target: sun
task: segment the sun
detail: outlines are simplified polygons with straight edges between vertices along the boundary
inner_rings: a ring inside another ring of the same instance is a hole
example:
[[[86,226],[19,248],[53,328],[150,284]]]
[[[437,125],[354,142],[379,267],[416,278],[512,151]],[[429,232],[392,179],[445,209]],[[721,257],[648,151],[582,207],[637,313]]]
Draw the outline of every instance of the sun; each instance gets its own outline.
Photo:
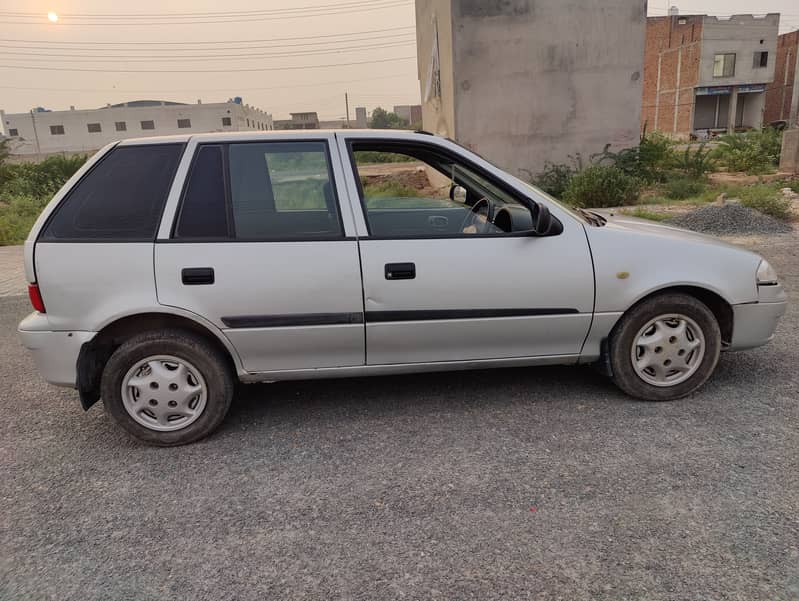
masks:
[[[59,18],[57,13],[50,11],[47,15],[48,20],[53,23],[57,22]]]

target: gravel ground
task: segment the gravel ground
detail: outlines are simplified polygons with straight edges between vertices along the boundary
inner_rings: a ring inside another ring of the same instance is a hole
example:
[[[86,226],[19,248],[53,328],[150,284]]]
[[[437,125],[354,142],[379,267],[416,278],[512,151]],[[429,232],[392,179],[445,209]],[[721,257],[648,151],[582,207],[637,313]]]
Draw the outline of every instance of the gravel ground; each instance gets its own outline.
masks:
[[[84,415],[73,392],[44,385],[15,340],[14,325],[29,310],[23,297],[0,297],[0,600],[190,599],[194,600],[331,599],[697,599],[786,600],[799,598],[799,346],[799,307],[790,308],[772,344],[750,352],[724,355],[714,378],[698,395],[680,402],[656,404],[631,401],[589,368],[546,368],[245,386],[220,432],[204,442],[175,449],[150,448],[131,441],[96,406]],[[790,290],[799,290],[799,245],[795,234],[752,243],[777,267]]]
[[[792,231],[792,225],[736,203],[728,203],[723,206],[711,205],[703,207],[689,213],[670,219],[668,223],[694,231],[717,235],[765,234],[786,233]]]

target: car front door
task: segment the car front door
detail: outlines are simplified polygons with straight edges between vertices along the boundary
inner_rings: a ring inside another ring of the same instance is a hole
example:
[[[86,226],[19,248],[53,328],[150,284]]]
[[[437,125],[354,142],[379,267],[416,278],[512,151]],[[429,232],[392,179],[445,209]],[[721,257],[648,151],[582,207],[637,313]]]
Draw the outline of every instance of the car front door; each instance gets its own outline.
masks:
[[[347,205],[339,207],[341,164],[330,155],[331,135],[312,139],[294,138],[280,140],[257,138],[235,142],[225,140],[191,145],[191,163],[180,167],[187,172],[186,183],[173,209],[176,218],[162,225],[155,249],[155,271],[159,303],[185,309],[215,324],[230,339],[248,373],[364,365],[363,303],[357,242],[344,225],[352,221]]]
[[[533,206],[484,162],[445,140],[422,141],[338,135],[341,155],[349,158],[351,170],[345,167],[354,208],[361,207],[357,226],[363,229],[359,243],[363,277],[368,365],[451,362],[532,357],[578,356],[592,321],[594,285],[592,263],[586,237],[579,221],[560,219],[555,235],[537,236],[506,232],[493,224],[503,206],[518,213]]]

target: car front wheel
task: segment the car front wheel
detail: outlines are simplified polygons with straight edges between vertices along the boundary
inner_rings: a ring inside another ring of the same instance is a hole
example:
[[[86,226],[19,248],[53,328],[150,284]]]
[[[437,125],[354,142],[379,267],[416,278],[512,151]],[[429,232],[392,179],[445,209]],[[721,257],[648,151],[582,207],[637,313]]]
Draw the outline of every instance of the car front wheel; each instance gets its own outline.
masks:
[[[161,331],[141,334],[126,341],[111,356],[104,370],[102,380],[102,395],[105,408],[123,428],[139,440],[159,446],[175,446],[196,441],[214,431],[223,420],[231,404],[234,386],[231,371],[223,355],[203,338],[182,331]]]
[[[629,310],[614,328],[609,341],[610,362],[615,383],[627,394],[644,400],[665,401],[677,399],[693,393],[709,379],[717,364],[721,348],[721,335],[717,320],[708,307],[696,298],[682,294],[669,293],[649,298]]]

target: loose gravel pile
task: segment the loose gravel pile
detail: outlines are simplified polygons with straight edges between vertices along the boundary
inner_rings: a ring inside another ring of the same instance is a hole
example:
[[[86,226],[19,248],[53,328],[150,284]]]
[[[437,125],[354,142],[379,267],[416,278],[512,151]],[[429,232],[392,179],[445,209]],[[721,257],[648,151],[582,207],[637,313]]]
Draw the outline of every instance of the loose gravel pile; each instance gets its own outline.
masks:
[[[669,224],[699,232],[718,235],[755,234],[766,234],[792,232],[792,228],[789,224],[736,203],[729,203],[722,206],[710,205],[669,220]]]

